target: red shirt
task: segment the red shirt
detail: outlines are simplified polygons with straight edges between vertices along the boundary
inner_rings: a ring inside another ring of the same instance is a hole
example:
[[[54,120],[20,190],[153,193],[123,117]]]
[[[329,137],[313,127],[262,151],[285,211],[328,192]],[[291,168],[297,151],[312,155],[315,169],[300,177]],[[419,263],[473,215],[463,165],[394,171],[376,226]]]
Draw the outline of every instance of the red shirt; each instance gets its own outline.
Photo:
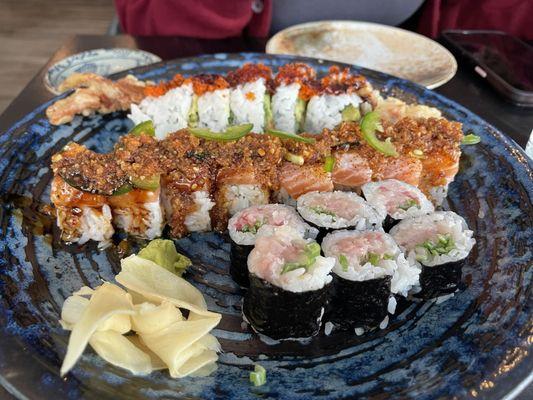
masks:
[[[272,7],[271,0],[115,0],[115,4],[123,32],[128,34],[142,36],[181,36],[210,39],[217,39],[240,36],[244,33],[250,36],[263,37],[268,36],[270,26]]]

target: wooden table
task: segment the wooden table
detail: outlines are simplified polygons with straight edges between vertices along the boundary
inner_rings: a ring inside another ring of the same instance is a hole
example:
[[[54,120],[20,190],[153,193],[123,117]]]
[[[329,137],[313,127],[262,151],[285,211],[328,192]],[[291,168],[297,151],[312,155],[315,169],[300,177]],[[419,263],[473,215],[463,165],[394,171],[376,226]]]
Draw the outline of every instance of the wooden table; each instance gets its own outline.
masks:
[[[124,35],[114,36],[92,35],[79,35],[73,37],[60,47],[44,67],[29,83],[8,107],[0,117],[0,133],[5,132],[10,126],[36,107],[53,97],[42,84],[45,72],[52,64],[70,55],[90,49],[119,47],[128,48],[136,48],[152,52],[165,60],[202,54],[225,52],[241,52],[246,51],[263,52],[267,40],[241,38],[218,40],[205,40],[175,37],[133,37]],[[533,110],[516,106],[505,101],[470,68],[459,60],[460,67],[455,77],[448,83],[436,89],[436,91],[461,104],[480,116],[516,141],[520,145],[524,147],[533,128]]]

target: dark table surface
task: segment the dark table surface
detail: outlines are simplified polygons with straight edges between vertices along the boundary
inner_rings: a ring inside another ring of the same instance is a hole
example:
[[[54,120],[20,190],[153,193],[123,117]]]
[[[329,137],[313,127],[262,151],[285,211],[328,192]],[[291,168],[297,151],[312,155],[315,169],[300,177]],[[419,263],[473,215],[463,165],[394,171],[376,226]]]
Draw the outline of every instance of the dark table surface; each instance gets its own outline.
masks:
[[[43,78],[46,70],[54,63],[70,55],[90,49],[118,47],[142,49],[153,53],[165,60],[202,54],[225,52],[241,52],[246,51],[263,52],[267,40],[241,38],[218,40],[206,40],[172,37],[134,37],[123,35],[115,36],[79,35],[71,38],[59,48],[49,61],[12,102],[0,117],[0,133],[5,132],[10,126],[36,107],[54,96],[43,86]],[[464,60],[458,60],[459,68],[455,77],[449,82],[434,90],[463,105],[489,122],[524,147],[533,128],[533,109],[520,107],[509,103],[503,99],[480,77],[473,70]]]
[[[61,46],[37,75],[27,85],[0,116],[0,135],[16,122],[38,106],[54,97],[45,87],[43,83],[44,74],[52,64],[70,55],[90,49],[120,47],[146,50],[155,54],[165,60],[196,55],[226,52],[264,52],[266,40],[247,39],[203,40],[187,38],[165,37],[134,37],[123,35],[116,36],[78,35],[71,38]],[[513,139],[524,148],[533,127],[533,110],[516,106],[505,101],[493,90],[462,60],[458,60],[459,68],[455,77],[449,82],[434,90],[470,109]],[[518,396],[517,400],[533,399],[533,387],[530,386]],[[13,392],[8,393],[0,387],[0,399],[13,399]]]

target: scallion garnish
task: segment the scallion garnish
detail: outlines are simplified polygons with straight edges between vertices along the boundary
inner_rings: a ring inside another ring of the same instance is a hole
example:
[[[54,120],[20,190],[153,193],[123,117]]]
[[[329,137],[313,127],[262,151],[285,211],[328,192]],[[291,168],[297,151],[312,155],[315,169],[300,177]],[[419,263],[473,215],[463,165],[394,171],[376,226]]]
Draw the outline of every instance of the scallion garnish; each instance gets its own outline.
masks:
[[[442,234],[437,235],[437,243],[429,239],[416,247],[424,249],[426,253],[426,257],[420,255],[420,259],[423,260],[427,259],[427,255],[436,256],[440,255],[447,254],[455,248],[455,243],[451,234],[447,234],[441,235]]]
[[[373,266],[377,266],[378,265],[380,260],[380,256],[378,254],[370,252],[370,253],[367,254],[367,262],[371,263]]]
[[[336,214],[333,212],[321,206],[315,206],[313,207],[309,207],[312,211],[318,214],[321,214],[328,215],[334,218],[336,217]]]
[[[349,263],[347,258],[344,254],[340,254],[338,258],[338,259],[343,271],[346,272],[348,271]]]
[[[259,228],[263,226],[266,222],[265,220],[258,220],[253,224],[247,224],[242,227],[241,232],[246,233],[251,233],[255,234],[258,232]]]
[[[419,203],[415,200],[413,199],[409,199],[397,207],[400,209],[407,211],[409,208],[414,207],[420,208],[420,207]]]
[[[481,139],[480,137],[474,134],[467,134],[469,135],[465,135],[461,142],[461,144],[466,145],[474,145],[480,143]]]
[[[327,156],[325,159],[324,167],[324,171],[329,173],[333,172],[334,167],[335,163],[335,157],[331,156]]]
[[[265,384],[266,382],[266,372],[265,368],[258,364],[255,364],[254,371],[251,371],[250,374],[249,379],[251,383],[255,386],[260,386]]]

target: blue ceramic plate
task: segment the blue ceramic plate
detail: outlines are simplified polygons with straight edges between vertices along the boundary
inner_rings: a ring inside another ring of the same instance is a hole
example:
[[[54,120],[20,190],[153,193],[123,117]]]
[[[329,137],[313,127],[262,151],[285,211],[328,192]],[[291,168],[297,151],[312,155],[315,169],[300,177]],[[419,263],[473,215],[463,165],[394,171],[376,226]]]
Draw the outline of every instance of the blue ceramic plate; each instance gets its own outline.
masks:
[[[74,73],[94,73],[105,76],[137,67],[143,66],[161,61],[159,57],[149,52],[124,48],[112,48],[110,49],[97,49],[81,52],[68,57],[58,62],[48,69],[44,78],[44,84],[52,93],[59,94],[58,87],[67,77]]]
[[[98,151],[110,151],[117,138],[131,127],[124,113],[75,119],[72,123],[59,127],[51,126],[43,114],[50,102],[34,110],[0,137],[0,189],[4,203],[0,217],[0,269],[1,293],[0,382],[20,398],[41,399],[78,398],[149,399],[202,398],[327,399],[363,397],[376,399],[403,398],[423,399],[478,398],[496,399],[514,395],[529,382],[533,358],[531,304],[533,229],[533,197],[532,164],[517,145],[478,117],[454,102],[410,82],[379,73],[353,67],[386,93],[440,108],[447,117],[462,122],[465,129],[482,137],[482,144],[464,148],[460,172],[451,187],[446,207],[464,216],[476,235],[477,244],[463,269],[462,288],[453,298],[439,304],[434,301],[404,302],[386,329],[359,336],[339,333],[321,334],[307,343],[270,341],[259,338],[241,323],[241,294],[228,275],[228,245],[222,236],[213,233],[192,235],[175,243],[194,260],[194,266],[186,277],[205,294],[210,309],[224,314],[215,332],[224,349],[217,372],[206,378],[171,379],[166,372],[157,372],[147,377],[133,377],[128,372],[108,365],[89,349],[65,380],[58,375],[68,338],[57,322],[64,299],[82,285],[94,286],[113,278],[118,271],[120,258],[115,247],[100,253],[93,244],[82,246],[64,246],[52,221],[43,215],[43,204],[49,202],[50,156],[72,139]],[[224,73],[247,62],[262,62],[274,68],[295,59],[288,56],[272,56],[261,54],[221,54],[165,62],[131,71],[141,79],[168,79],[175,74]],[[258,388],[250,387],[247,374],[255,361],[267,368],[268,384]],[[304,58],[320,72],[325,72],[330,63]]]

